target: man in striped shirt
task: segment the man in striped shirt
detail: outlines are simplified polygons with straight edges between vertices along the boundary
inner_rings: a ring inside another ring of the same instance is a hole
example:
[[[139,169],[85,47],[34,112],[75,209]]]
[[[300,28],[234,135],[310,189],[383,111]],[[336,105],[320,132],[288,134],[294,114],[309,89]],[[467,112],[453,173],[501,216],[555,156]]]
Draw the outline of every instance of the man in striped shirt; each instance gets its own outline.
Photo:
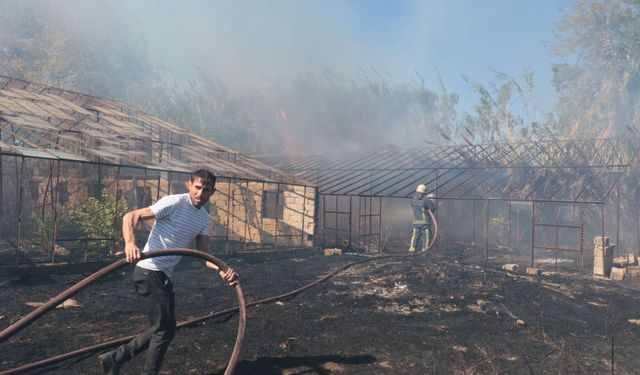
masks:
[[[184,194],[176,194],[163,197],[151,206],[128,212],[123,218],[123,233],[127,262],[135,262],[140,258],[141,252],[136,243],[134,231],[140,220],[156,219],[143,251],[188,247],[194,238],[197,250],[208,251],[209,238],[208,234],[209,222],[209,213],[203,207],[215,190],[216,177],[209,171],[201,169],[192,173],[188,185],[188,192]],[[158,374],[163,359],[167,349],[174,336],[176,325],[174,310],[174,296],[171,278],[173,270],[182,256],[162,256],[142,260],[137,263],[133,275],[135,290],[142,299],[150,322],[151,327],[128,343],[98,357],[106,374],[118,374],[122,365],[136,355],[146,350],[142,374]],[[206,261],[206,266],[219,272],[220,277],[229,284],[233,284],[238,276],[230,267],[225,273],[212,263]]]

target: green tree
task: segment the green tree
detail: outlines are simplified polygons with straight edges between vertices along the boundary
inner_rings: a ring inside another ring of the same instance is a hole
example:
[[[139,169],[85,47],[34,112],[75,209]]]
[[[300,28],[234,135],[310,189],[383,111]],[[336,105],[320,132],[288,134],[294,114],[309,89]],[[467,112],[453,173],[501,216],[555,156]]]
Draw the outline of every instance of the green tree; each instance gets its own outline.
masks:
[[[597,136],[608,136],[633,131],[640,123],[640,2],[628,0],[578,0],[556,27],[557,41],[554,46],[554,53],[559,57],[576,62],[553,65],[553,82],[560,95],[557,103],[556,112],[568,136],[586,135]]]
[[[478,100],[471,113],[466,113],[453,125],[454,131],[452,137],[458,142],[477,143],[514,142],[548,138],[556,133],[552,114],[542,114],[538,108],[532,72],[525,68],[520,80],[502,73],[496,73],[497,83],[492,83],[488,86],[475,82],[470,77],[463,77],[478,96]],[[525,122],[525,116],[535,120],[529,123]]]
[[[99,96],[125,100],[143,97],[150,91],[157,78],[157,69],[150,62],[142,34],[136,31],[133,26],[124,19],[97,16],[97,12],[84,9],[96,4],[62,1],[40,0],[2,0],[0,4],[0,74]]]

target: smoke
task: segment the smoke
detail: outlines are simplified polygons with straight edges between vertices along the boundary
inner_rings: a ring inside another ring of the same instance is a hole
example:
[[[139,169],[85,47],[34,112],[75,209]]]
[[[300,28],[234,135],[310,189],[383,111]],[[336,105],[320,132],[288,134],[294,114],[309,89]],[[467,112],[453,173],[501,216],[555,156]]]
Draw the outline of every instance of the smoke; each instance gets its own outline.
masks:
[[[82,58],[85,75],[78,74],[73,82],[64,82],[68,88],[123,100],[245,152],[306,151],[377,148],[389,143],[401,146],[421,146],[426,142],[444,142],[439,134],[453,134],[445,128],[453,123],[441,119],[455,119],[456,106],[461,103],[464,110],[472,108],[470,97],[475,96],[461,76],[468,75],[481,82],[482,68],[494,76],[493,69],[510,74],[519,73],[523,67],[513,56],[492,56],[488,44],[503,44],[502,52],[532,47],[521,43],[506,43],[503,34],[486,34],[487,29],[515,6],[497,3],[483,4],[463,4],[440,1],[413,1],[327,0],[233,1],[123,0],[118,2],[89,0],[34,1],[30,4],[57,9],[58,23],[51,26],[54,30],[69,24],[68,46],[83,35],[82,50],[96,58]],[[222,83],[227,101],[207,110],[221,96],[199,90],[208,85],[196,82],[203,74]],[[181,113],[197,105],[200,110],[199,116],[170,116],[177,104]],[[38,79],[48,73],[29,77],[52,84],[62,80],[68,69],[63,69],[59,79]],[[151,83],[156,76],[162,81],[159,90]],[[477,36],[477,43],[468,44],[469,35]],[[441,92],[440,77],[448,90]],[[462,43],[473,48],[455,48]],[[206,101],[195,96],[205,93]]]
[[[172,67],[178,78],[189,77],[193,72],[193,66],[203,67],[210,73],[233,83],[312,73],[316,74],[327,68],[348,76],[354,76],[358,71],[372,67],[391,75],[402,74],[401,79],[411,76],[414,68],[421,68],[425,51],[443,27],[443,10],[433,2],[412,1],[394,4],[384,1],[298,1],[294,0],[272,1],[163,1],[159,7],[156,1],[127,1],[113,3],[107,14],[125,14],[144,30],[148,38],[150,50],[157,62]]]

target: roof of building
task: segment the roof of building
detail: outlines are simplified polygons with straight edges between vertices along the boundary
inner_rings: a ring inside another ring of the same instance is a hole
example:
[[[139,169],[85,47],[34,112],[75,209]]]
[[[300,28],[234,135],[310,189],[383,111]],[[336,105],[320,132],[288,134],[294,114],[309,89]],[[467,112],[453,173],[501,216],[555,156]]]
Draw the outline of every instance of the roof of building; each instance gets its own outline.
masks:
[[[205,137],[188,131],[173,124],[117,101],[61,89],[0,75],[0,154],[39,158],[86,162],[186,173],[199,168],[207,168],[219,176],[224,177],[305,185],[309,183],[297,177],[230,149]]]

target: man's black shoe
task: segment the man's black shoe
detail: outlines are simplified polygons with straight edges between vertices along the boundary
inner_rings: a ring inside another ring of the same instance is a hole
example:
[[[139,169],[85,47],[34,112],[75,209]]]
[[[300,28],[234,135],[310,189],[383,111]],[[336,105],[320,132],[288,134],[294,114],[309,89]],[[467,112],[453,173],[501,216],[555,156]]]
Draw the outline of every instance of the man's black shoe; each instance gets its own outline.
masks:
[[[120,365],[113,357],[112,352],[108,352],[98,356],[98,360],[101,365],[103,370],[105,374],[110,375],[118,375],[120,370]]]

